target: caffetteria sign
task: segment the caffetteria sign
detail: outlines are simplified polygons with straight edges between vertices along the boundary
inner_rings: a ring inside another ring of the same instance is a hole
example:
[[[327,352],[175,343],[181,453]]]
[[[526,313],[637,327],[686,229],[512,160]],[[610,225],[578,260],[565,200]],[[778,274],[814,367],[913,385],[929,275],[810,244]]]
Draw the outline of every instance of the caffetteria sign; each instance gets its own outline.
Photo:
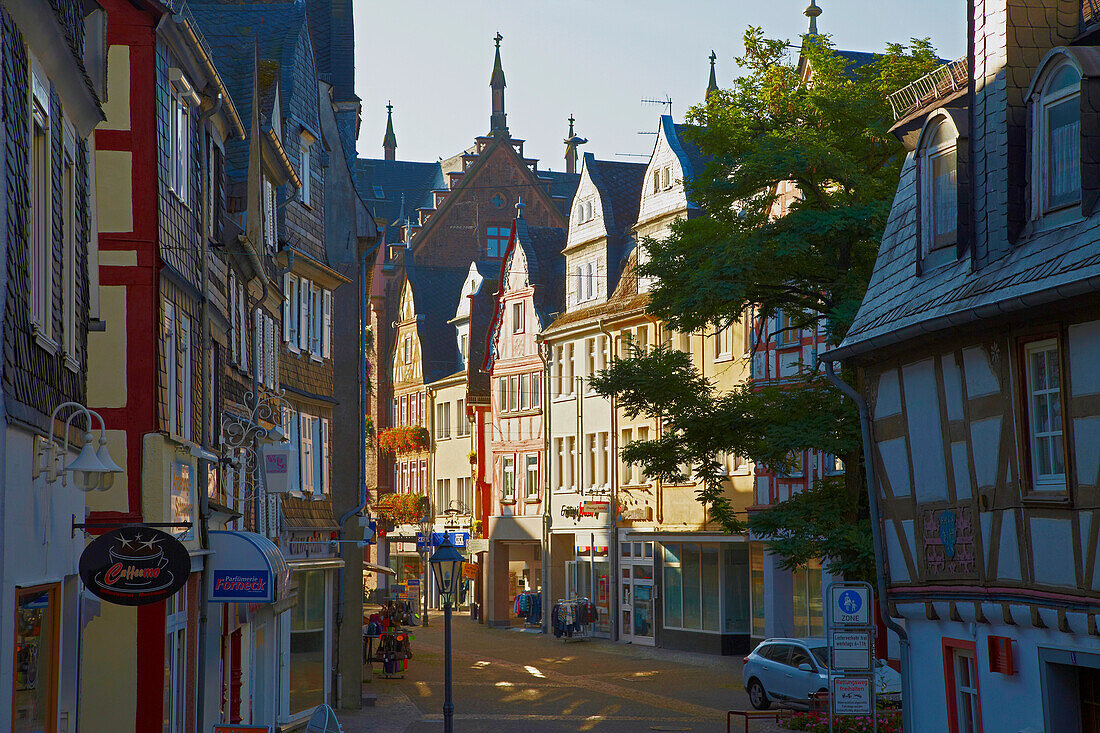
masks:
[[[80,558],[79,571],[85,586],[95,595],[105,601],[119,605],[137,606],[155,603],[172,596],[186,583],[190,573],[190,558],[184,545],[170,535],[150,527],[132,526],[113,530],[97,538],[86,547]]]

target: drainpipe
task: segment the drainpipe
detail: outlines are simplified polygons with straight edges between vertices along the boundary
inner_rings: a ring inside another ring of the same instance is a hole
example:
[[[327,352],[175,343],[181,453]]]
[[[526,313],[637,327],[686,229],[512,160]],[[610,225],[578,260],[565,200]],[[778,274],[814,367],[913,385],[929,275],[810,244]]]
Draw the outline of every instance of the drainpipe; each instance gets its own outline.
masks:
[[[537,353],[543,365],[545,390],[540,401],[542,405],[544,430],[544,466],[543,470],[544,480],[542,538],[543,549],[542,554],[542,588],[541,592],[542,618],[542,633],[550,634],[549,622],[550,582],[552,569],[551,560],[550,529],[552,520],[551,507],[551,438],[550,434],[551,420],[550,392],[549,388],[550,372],[549,346],[546,342],[543,333],[536,334]]]
[[[616,582],[609,583],[609,618],[613,641],[620,640],[621,634],[619,614],[610,611],[619,608],[618,590],[619,586],[617,568],[613,567],[619,563],[617,520],[619,466],[611,460],[618,455],[617,446],[618,425],[617,420],[617,401],[614,394],[610,397],[610,417],[609,452],[607,469],[611,498],[609,510],[609,573],[611,578],[616,578]],[[604,317],[597,317],[597,327],[607,340],[607,355],[615,354],[615,344],[614,337],[604,324]]]
[[[877,496],[874,478],[874,468],[871,438],[871,421],[868,407],[859,393],[834,373],[834,362],[826,356],[824,360],[825,372],[828,380],[856,403],[859,413],[862,432],[865,472],[871,521],[873,546],[876,558],[876,593],[878,600],[879,611],[888,629],[893,631],[899,636],[902,684],[903,730],[913,730],[911,689],[912,673],[910,661],[910,642],[905,628],[892,619],[889,613],[883,560],[885,556],[882,540]]]
[[[218,93],[210,107],[200,115],[199,122],[201,149],[201,168],[203,179],[202,220],[200,238],[201,244],[201,321],[200,328],[201,348],[202,388],[199,444],[202,448],[198,462],[198,474],[204,480],[209,476],[209,462],[206,447],[210,430],[210,417],[212,409],[211,383],[213,378],[210,342],[210,319],[208,285],[209,232],[212,218],[209,168],[211,163],[208,154],[209,146],[204,138],[209,120],[223,108],[224,96]],[[205,730],[205,686],[209,600],[204,586],[199,599],[199,630],[197,654],[198,661],[196,703],[198,730]],[[200,547],[208,548],[209,499],[208,486],[198,493],[198,526],[194,528]],[[204,554],[202,560],[204,585],[208,574],[208,555]]]

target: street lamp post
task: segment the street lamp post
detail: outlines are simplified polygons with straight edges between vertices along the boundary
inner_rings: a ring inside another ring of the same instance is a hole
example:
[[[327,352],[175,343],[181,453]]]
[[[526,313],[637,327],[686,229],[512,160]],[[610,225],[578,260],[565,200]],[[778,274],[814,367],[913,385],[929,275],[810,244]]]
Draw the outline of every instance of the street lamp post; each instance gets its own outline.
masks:
[[[446,536],[430,559],[437,589],[444,604],[444,640],[445,662],[444,666],[445,684],[445,695],[443,708],[444,726],[444,733],[453,733],[452,664],[451,631],[452,602],[461,578],[464,559],[462,555],[452,544]]]
[[[422,592],[418,594],[418,600],[421,604],[421,626],[428,627],[428,601],[429,593],[428,584],[430,572],[428,568],[428,563],[432,546],[431,537],[434,526],[434,520],[430,510],[426,510],[424,515],[419,522],[419,528],[423,539],[424,545],[420,553],[422,574]]]

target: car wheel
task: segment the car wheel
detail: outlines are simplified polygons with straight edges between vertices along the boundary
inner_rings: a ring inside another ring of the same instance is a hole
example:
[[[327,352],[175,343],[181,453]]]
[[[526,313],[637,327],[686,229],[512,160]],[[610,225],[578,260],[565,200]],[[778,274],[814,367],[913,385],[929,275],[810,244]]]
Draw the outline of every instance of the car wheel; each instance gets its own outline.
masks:
[[[754,709],[761,710],[765,710],[769,708],[771,703],[761,683],[757,679],[753,678],[749,682],[747,687],[750,703]]]

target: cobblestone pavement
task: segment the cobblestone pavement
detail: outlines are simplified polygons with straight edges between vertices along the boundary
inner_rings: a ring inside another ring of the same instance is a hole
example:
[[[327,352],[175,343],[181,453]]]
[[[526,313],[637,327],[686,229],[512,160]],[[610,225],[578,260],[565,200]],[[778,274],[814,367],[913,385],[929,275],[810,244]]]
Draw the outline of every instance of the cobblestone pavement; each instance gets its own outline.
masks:
[[[681,731],[695,733],[726,731],[726,710],[751,710],[740,680],[741,657],[717,657],[599,641],[566,642],[546,635],[508,630],[491,630],[457,614],[453,620],[455,731],[485,733],[524,731],[593,731],[597,733],[628,731]],[[364,694],[377,696],[376,706],[356,713],[339,713],[346,732],[391,731],[398,733],[433,733],[442,729],[443,679],[442,616],[433,613],[429,627],[414,629],[413,658],[404,679],[380,679],[364,685]],[[750,733],[772,733],[779,730],[772,722],[757,721],[750,726]],[[738,721],[733,730],[743,731],[743,724]]]

